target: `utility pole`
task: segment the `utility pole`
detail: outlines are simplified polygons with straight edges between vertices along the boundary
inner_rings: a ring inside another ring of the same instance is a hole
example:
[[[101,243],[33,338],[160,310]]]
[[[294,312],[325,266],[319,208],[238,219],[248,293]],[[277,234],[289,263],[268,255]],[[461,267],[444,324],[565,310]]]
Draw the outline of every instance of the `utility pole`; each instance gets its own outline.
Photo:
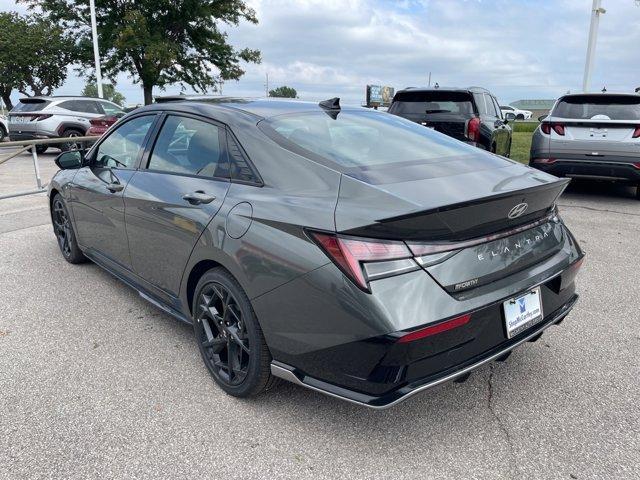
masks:
[[[103,91],[101,69],[99,52],[98,45],[97,25],[96,20],[95,4],[94,0],[89,0],[90,6],[90,10],[92,33],[94,56],[96,75],[97,90],[99,98],[103,98]]]
[[[594,60],[597,38],[600,16],[607,11],[601,7],[601,0],[593,0],[591,15],[591,19],[588,43],[583,83],[583,91],[585,92],[589,91]]]
[[[428,85],[430,88],[431,84],[431,72],[429,72],[428,81]]]
[[[269,82],[268,73],[266,73],[265,92],[265,96],[268,97],[269,97]]]

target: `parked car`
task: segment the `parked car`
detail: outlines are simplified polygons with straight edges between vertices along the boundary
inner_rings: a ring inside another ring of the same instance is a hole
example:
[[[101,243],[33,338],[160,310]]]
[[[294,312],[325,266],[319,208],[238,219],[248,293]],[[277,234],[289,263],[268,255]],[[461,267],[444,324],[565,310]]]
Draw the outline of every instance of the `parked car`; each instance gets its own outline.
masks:
[[[511,143],[511,128],[507,125],[508,119],[503,117],[495,98],[486,88],[472,87],[466,89],[441,87],[435,88],[415,88],[411,87],[397,92],[387,112],[410,120],[480,148],[508,157],[510,153]]]
[[[29,97],[20,99],[19,103],[9,112],[9,135],[11,140],[25,140],[68,137],[80,137],[85,135],[90,126],[90,120],[101,116],[121,114],[123,110],[118,105],[102,99],[85,97]],[[76,148],[81,146],[71,141],[58,146],[64,150]],[[48,145],[40,145],[35,148],[38,153],[42,153],[47,150]]]
[[[516,120],[529,120],[532,116],[532,112],[527,110],[523,110],[507,105],[501,105],[500,109],[504,117],[508,113],[512,113],[515,117]]]
[[[146,105],[121,120],[87,152],[63,152],[56,161],[61,169],[50,182],[49,191],[53,228],[63,257],[72,264],[90,259],[138,291],[142,297],[178,319],[193,324],[196,343],[215,382],[229,394],[242,397],[265,391],[279,377],[351,402],[376,408],[388,407],[441,382],[466,378],[471,370],[495,359],[504,359],[517,345],[536,339],[549,327],[562,321],[576,302],[575,277],[584,255],[557,213],[555,201],[569,182],[475,148],[399,117],[358,107],[342,108],[337,98],[319,104],[286,100],[220,99],[203,101],[191,99]]]
[[[640,200],[640,94],[595,93],[593,94],[572,94],[561,97],[555,104],[549,115],[545,118],[534,132],[530,153],[530,166],[560,176],[592,180],[603,180],[624,183],[637,186],[637,195]]]
[[[0,115],[0,142],[4,141],[8,134],[8,124],[6,116],[2,115]]]

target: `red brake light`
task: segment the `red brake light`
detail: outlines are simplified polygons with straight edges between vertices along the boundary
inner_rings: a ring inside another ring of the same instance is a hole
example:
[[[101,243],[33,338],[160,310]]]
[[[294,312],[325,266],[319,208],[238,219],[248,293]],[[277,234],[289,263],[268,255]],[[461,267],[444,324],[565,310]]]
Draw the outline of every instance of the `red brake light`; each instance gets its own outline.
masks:
[[[481,121],[478,117],[474,117],[467,121],[466,130],[466,137],[470,140],[476,142],[480,141],[480,129]]]
[[[637,162],[633,164],[634,167],[638,169],[640,169],[640,162]]]
[[[632,137],[632,138],[636,138],[640,137],[640,126],[637,126],[634,131]]]
[[[552,129],[559,135],[562,136],[566,135],[565,134],[565,127],[563,124],[559,123],[542,122],[540,127],[542,132],[545,134],[550,134]]]
[[[352,237],[342,237],[330,233],[310,232],[313,238],[335,264],[362,289],[369,290],[362,263],[367,262],[376,262],[401,259],[408,259],[412,257],[411,253],[403,242],[389,241],[381,241],[369,239],[360,239]]]
[[[444,332],[464,325],[471,319],[471,314],[467,314],[462,316],[433,325],[411,332],[401,337],[397,341],[397,343],[406,343]]]
[[[556,162],[558,160],[554,158],[536,158],[532,160],[534,162],[532,163],[548,164],[552,164]]]

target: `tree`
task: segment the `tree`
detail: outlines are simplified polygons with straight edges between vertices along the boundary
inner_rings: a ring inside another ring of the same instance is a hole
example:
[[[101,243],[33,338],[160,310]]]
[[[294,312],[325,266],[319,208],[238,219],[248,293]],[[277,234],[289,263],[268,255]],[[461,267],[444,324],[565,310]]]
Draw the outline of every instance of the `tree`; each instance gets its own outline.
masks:
[[[25,95],[51,95],[54,89],[62,85],[67,78],[67,67],[76,59],[76,49],[74,41],[68,37],[60,27],[53,24],[40,15],[21,16],[14,12],[2,12],[0,16],[0,94],[8,107],[12,107],[10,96],[14,89]]]
[[[281,86],[269,91],[269,97],[292,98],[297,98],[297,92],[294,88],[286,86]]]
[[[116,2],[112,0],[95,0],[100,52],[105,73],[110,79],[120,72],[128,72],[134,81],[142,84],[145,104],[152,103],[153,88],[179,83],[182,87],[189,86],[199,92],[214,91],[220,80],[238,79],[244,74],[240,61],[260,63],[260,51],[245,48],[238,51],[229,44],[226,32],[221,30],[222,24],[237,26],[242,19],[257,24],[256,12],[242,0],[131,0],[124,2]],[[40,8],[53,24],[60,24],[76,33],[77,44],[82,50],[84,63],[90,66],[92,56],[89,3],[85,0],[18,0],[35,8]]]
[[[103,96],[105,100],[108,100],[121,106],[124,106],[125,101],[125,97],[119,92],[115,89],[115,85],[106,83],[103,83]],[[97,85],[96,82],[88,82],[81,93],[82,96],[93,97],[98,97]]]

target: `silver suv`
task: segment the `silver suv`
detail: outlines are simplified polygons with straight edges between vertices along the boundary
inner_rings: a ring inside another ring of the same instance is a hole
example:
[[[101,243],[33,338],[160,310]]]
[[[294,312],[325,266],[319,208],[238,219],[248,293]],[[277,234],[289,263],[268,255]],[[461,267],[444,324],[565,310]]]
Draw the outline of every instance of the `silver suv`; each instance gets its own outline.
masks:
[[[90,126],[90,120],[101,116],[123,114],[122,108],[111,102],[97,98],[83,97],[31,97],[21,99],[9,114],[9,134],[10,140],[14,141],[66,137],[79,137],[85,135]],[[78,146],[72,142],[56,145],[64,151]],[[49,146],[40,144],[36,149],[38,153],[43,153]]]

